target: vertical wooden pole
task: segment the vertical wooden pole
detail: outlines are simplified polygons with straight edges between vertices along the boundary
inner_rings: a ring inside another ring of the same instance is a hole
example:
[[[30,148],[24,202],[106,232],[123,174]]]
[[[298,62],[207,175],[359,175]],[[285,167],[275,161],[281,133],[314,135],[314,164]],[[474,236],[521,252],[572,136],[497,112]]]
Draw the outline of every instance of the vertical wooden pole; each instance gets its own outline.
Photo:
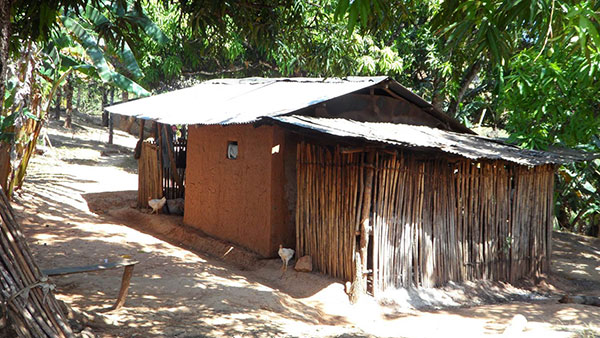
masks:
[[[361,283],[365,292],[366,290],[367,278],[365,273],[367,269],[368,255],[369,229],[372,194],[374,171],[374,165],[375,152],[370,150],[367,154],[365,166],[365,177],[363,199],[361,214],[360,231],[361,229],[360,245],[359,249],[361,262],[361,271],[356,272],[361,274]]]
[[[146,120],[142,119],[140,121],[139,139],[139,140],[143,141],[144,137],[144,131],[145,121]]]
[[[113,144],[114,123],[114,121],[113,114],[109,112],[108,114],[109,132],[109,137],[108,142],[109,144]],[[114,89],[111,89],[110,94],[110,104],[113,104],[114,100]]]
[[[118,310],[124,305],[128,290],[130,285],[130,281],[133,273],[134,265],[125,266],[121,284],[121,288],[120,288],[116,303],[112,306],[111,310]]]

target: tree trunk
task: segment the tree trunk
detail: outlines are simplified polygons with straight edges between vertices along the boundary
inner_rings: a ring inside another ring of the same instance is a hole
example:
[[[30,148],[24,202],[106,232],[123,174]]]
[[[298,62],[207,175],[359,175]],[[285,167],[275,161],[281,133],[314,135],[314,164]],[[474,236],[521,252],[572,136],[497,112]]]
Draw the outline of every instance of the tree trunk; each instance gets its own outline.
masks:
[[[434,107],[441,111],[443,111],[443,96],[442,96],[440,88],[443,86],[444,82],[438,74],[438,72],[437,71],[435,75],[434,73],[434,78],[432,84],[433,87],[431,103]]]
[[[11,10],[14,0],[0,0],[0,93],[5,93],[5,88],[7,72],[7,65],[9,57],[9,48],[11,32]],[[3,107],[4,99],[4,95],[0,95],[0,107]]]
[[[109,144],[113,144],[114,125],[113,116],[111,113],[108,113],[109,125],[109,137],[108,142]],[[110,93],[110,103],[111,105],[114,101],[114,88],[111,88]]]
[[[0,93],[4,94],[7,74],[7,65],[9,57],[9,48],[11,33],[11,10],[14,0],[0,0]],[[7,190],[8,177],[11,170],[10,165],[10,145],[6,143],[0,142],[0,187]],[[3,110],[4,102],[4,95],[0,95],[0,115],[5,116],[7,113]]]
[[[10,146],[8,143],[0,142],[0,187],[4,192],[8,192],[8,178],[10,174],[11,170],[10,155]]]
[[[105,108],[108,104],[108,92],[105,86],[103,84],[101,88],[102,96],[101,108],[102,114],[102,126],[107,127],[109,126],[109,114],[105,109]]]
[[[446,114],[452,117],[456,117],[456,114],[459,106],[462,101],[464,96],[473,80],[474,80],[476,76],[482,68],[482,61],[477,61],[472,65],[468,68],[465,74],[461,83],[459,91],[454,99],[452,99],[449,106]]]
[[[63,92],[61,87],[58,87],[56,93],[56,97],[54,113],[53,118],[55,120],[60,120],[60,113],[62,97]]]
[[[66,109],[66,114],[65,118],[64,127],[70,129],[72,126],[72,119],[73,97],[73,79],[71,75],[69,75],[65,86]]]
[[[80,85],[79,87],[78,85],[77,92],[76,109],[79,111],[81,111],[81,105],[80,107],[81,100],[82,86]]]

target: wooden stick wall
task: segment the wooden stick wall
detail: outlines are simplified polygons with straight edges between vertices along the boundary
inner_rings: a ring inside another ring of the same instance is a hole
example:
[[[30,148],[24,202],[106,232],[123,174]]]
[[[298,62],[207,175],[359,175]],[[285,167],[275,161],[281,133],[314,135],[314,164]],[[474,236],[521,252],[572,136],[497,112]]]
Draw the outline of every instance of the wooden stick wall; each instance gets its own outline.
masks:
[[[390,153],[378,152],[375,161],[375,175],[371,197],[370,222],[372,229],[371,263],[368,268],[372,270],[372,290],[374,294],[386,289],[413,286],[434,287],[446,282],[482,279],[513,281],[548,270],[551,249],[554,167],[549,165],[530,168],[500,161],[483,161],[436,159],[419,159],[410,153]],[[334,149],[306,144],[298,144],[297,248],[300,255],[310,254],[318,271],[351,281],[354,272],[352,262],[356,248],[362,198],[365,153],[342,154],[339,148]]]
[[[158,148],[157,146],[147,142],[143,142],[140,157],[138,160],[138,207],[143,208],[148,208],[148,198],[161,198],[163,195],[161,168],[158,158]]]
[[[311,255],[313,259],[313,266],[319,271],[344,280],[351,280],[353,276],[354,265],[353,261],[356,248],[356,234],[359,230],[361,204],[363,168],[361,164],[363,160],[363,154],[352,154],[342,155],[338,149],[332,153],[324,148],[300,143],[298,153],[297,169],[298,191],[296,221],[297,229],[296,245],[298,256]]]

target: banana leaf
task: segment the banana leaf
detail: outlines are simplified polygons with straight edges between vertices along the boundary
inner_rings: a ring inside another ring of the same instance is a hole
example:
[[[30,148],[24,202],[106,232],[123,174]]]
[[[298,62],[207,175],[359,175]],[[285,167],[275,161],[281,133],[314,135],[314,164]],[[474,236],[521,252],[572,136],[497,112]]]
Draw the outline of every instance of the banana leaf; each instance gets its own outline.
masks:
[[[93,33],[87,30],[74,19],[67,16],[61,16],[60,18],[66,28],[69,29],[78,41],[83,47],[91,60],[101,80],[106,83],[110,83],[121,89],[126,90],[138,96],[148,96],[150,93],[132,80],[111,70],[102,50],[98,45]]]
[[[112,48],[119,59],[125,67],[129,73],[133,75],[134,78],[142,78],[144,75],[140,68],[132,51],[128,43],[124,39],[119,47]],[[102,13],[92,6],[88,4],[85,14],[87,19],[91,21],[98,30],[103,30],[103,27],[110,25],[110,21]]]

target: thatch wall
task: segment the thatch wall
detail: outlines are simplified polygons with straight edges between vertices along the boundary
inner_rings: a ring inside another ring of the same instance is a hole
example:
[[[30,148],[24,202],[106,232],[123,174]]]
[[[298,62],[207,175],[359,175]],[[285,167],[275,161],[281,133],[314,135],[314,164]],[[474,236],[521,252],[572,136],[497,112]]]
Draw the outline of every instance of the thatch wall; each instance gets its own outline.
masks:
[[[376,154],[369,220],[372,227],[369,261],[373,292],[412,285],[435,286],[446,282],[482,279],[512,281],[548,270],[551,249],[551,232],[553,199],[554,167],[549,165],[530,168],[500,161],[478,162],[466,159],[428,158],[418,157],[412,152],[380,152]],[[365,152],[344,153],[338,149],[306,144],[298,144],[297,250],[299,255],[311,254],[316,270],[349,281],[354,276],[353,258],[356,251],[365,175]]]

